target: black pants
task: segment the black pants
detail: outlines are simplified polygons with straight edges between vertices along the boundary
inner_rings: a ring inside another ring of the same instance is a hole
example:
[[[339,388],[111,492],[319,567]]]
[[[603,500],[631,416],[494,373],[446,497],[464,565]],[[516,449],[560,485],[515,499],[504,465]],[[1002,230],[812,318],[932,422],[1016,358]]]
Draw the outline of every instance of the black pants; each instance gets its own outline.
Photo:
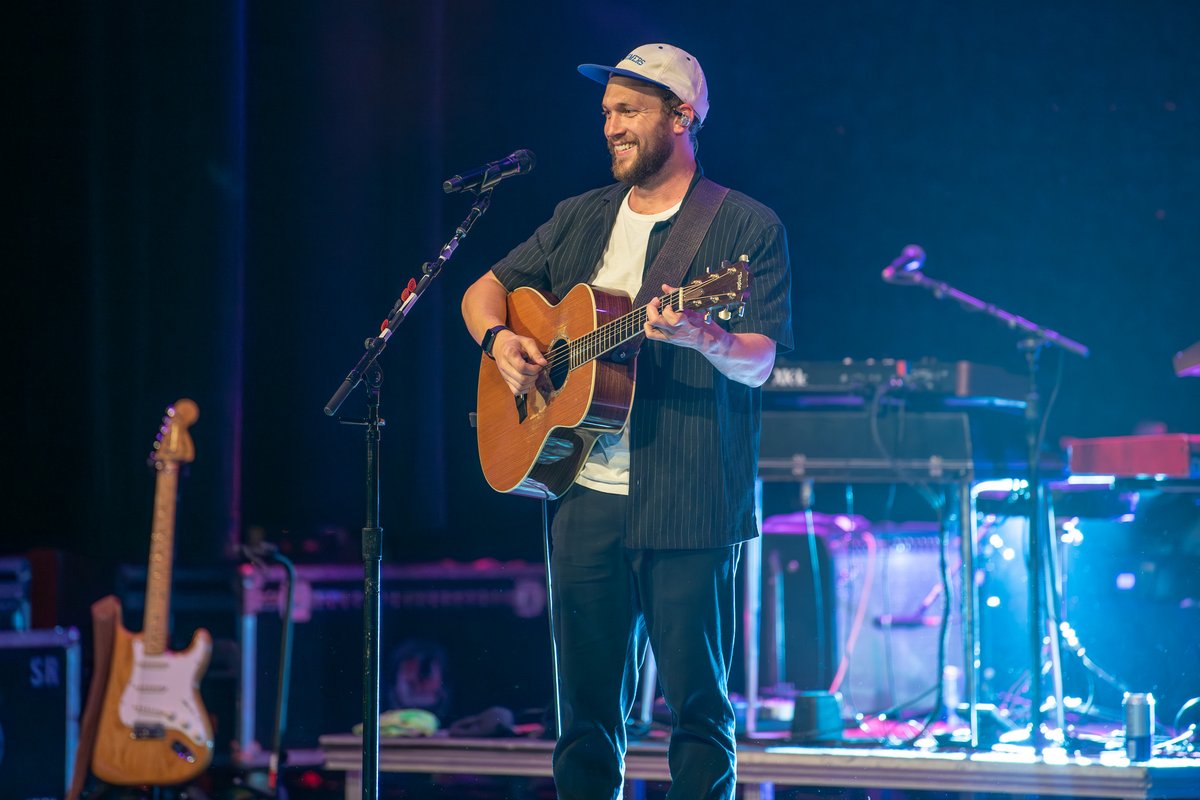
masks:
[[[654,651],[660,682],[673,720],[669,751],[672,785],[667,797],[673,800],[732,799],[735,787],[735,716],[726,691],[735,637],[735,573],[741,546],[695,550],[630,550],[623,546],[628,498],[575,487],[563,498],[553,524],[552,568],[556,639],[560,660],[563,730],[554,752],[554,777],[560,800],[618,797],[622,784],[626,737],[625,724],[631,713],[647,639]]]

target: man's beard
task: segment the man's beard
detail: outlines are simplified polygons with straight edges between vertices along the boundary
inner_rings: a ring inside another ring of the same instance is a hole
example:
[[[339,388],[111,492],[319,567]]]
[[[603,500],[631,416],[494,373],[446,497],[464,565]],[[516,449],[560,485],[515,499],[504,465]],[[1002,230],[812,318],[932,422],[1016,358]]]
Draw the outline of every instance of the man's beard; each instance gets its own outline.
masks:
[[[643,185],[664,167],[671,155],[669,136],[664,132],[657,130],[648,138],[644,137],[639,140],[636,146],[637,153],[632,162],[626,165],[623,170],[619,171],[618,160],[613,152],[614,145],[610,142],[608,146],[613,157],[612,164],[612,174],[617,180],[629,185]]]

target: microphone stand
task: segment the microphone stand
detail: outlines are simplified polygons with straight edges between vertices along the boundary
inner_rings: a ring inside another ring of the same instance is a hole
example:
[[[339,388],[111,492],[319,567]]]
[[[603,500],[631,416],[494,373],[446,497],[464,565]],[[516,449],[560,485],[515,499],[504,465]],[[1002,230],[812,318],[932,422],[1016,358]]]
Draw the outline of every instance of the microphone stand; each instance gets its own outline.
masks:
[[[1024,420],[1030,514],[1027,569],[1030,630],[1030,740],[1036,754],[1041,754],[1047,742],[1042,731],[1042,694],[1043,596],[1042,553],[1048,547],[1049,534],[1045,529],[1049,513],[1040,476],[1039,452],[1043,415],[1038,388],[1038,371],[1040,351],[1050,344],[1087,359],[1090,348],[1072,339],[968,294],[942,281],[931,279],[919,269],[898,269],[893,265],[883,270],[882,276],[885,282],[918,286],[928,290],[938,299],[952,299],[969,311],[980,311],[1025,334],[1018,346],[1025,356],[1028,378]],[[972,740],[976,740],[978,719],[977,704],[979,659],[975,614],[964,614],[964,645],[967,655],[965,679]],[[973,568],[968,572],[968,559],[964,558],[964,591],[975,592]],[[974,540],[969,547],[964,543],[964,555],[970,555],[973,562]],[[964,596],[964,605],[972,609],[977,607],[973,596],[969,601]],[[1062,715],[1062,697],[1056,697],[1056,713]],[[971,521],[963,520],[964,531],[973,528]],[[1051,641],[1056,641],[1056,631],[1051,631]]]
[[[382,327],[379,334],[365,340],[365,352],[324,407],[325,415],[334,416],[348,395],[360,383],[366,383],[367,401],[367,417],[360,420],[337,419],[340,423],[365,426],[366,452],[366,519],[362,534],[362,557],[364,569],[363,685],[362,800],[374,800],[379,794],[379,756],[380,594],[382,547],[382,529],[379,524],[379,475],[380,429],[386,425],[379,413],[383,375],[377,361],[397,327],[403,322],[418,300],[470,231],[473,225],[489,208],[493,189],[490,185],[477,194],[469,214],[457,228],[454,235],[441,249],[436,259],[423,265],[421,280],[410,280]]]
[[[279,671],[277,678],[276,701],[272,740],[272,750],[269,758],[267,778],[267,793],[251,787],[247,787],[253,794],[277,800],[287,800],[286,786],[280,779],[281,772],[286,763],[286,756],[283,743],[286,735],[291,673],[296,577],[295,567],[292,561],[281,553],[275,545],[267,542],[262,542],[256,545],[245,545],[242,549],[246,558],[265,573],[267,560],[274,561],[284,569],[287,583],[286,598],[282,613]]]

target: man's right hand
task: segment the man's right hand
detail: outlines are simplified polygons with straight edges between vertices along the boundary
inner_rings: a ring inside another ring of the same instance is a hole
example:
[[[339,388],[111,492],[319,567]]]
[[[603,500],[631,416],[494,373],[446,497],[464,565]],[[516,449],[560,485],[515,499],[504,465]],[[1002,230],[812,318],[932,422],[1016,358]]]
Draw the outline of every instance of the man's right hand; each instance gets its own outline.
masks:
[[[515,396],[526,394],[533,389],[539,375],[548,364],[534,339],[518,335],[510,330],[503,330],[497,334],[492,345],[492,355],[503,379]]]

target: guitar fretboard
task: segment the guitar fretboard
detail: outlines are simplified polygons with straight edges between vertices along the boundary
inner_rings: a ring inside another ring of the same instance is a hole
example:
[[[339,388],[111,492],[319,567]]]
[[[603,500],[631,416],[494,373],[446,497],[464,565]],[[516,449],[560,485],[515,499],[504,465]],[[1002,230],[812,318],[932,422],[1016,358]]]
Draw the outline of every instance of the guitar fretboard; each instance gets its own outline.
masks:
[[[570,362],[568,367],[572,370],[600,357],[634,338],[643,332],[647,317],[646,307],[642,306],[617,319],[603,325],[569,343]],[[670,307],[678,312],[680,306],[670,305],[674,297],[679,297],[682,289],[659,298],[663,308]]]
[[[178,462],[163,461],[156,464],[156,483],[152,523],[150,555],[147,576],[146,601],[143,624],[143,641],[147,655],[161,655],[166,649],[167,641],[173,555],[174,525],[179,472]]]
[[[744,257],[733,264],[724,261],[722,270],[659,297],[661,308],[670,308],[676,312],[686,309],[712,309],[718,306],[728,307],[730,303],[744,303],[748,281],[748,258]],[[647,306],[642,306],[617,319],[603,325],[568,343],[568,369],[572,370],[598,358],[642,333],[647,319]],[[561,365],[561,356],[551,359]]]

